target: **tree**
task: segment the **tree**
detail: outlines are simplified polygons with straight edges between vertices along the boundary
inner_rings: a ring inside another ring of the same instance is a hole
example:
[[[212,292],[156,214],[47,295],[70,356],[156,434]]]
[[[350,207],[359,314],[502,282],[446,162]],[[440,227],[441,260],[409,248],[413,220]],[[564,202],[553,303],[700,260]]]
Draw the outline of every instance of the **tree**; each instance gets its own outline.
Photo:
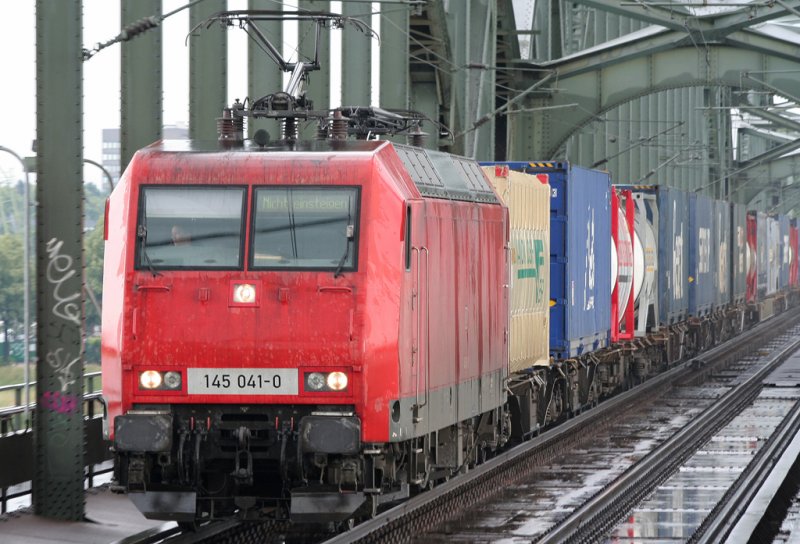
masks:
[[[3,330],[5,341],[3,348],[3,361],[9,363],[9,355],[10,339],[8,334],[9,326],[16,328],[21,324],[24,311],[23,255],[22,237],[11,235],[0,235],[0,318],[3,322]]]
[[[101,305],[102,301],[103,260],[104,252],[104,217],[102,214],[98,219],[94,229],[85,233],[84,234],[85,276],[85,281],[87,288],[91,290]],[[86,325],[87,331],[91,331],[95,326],[99,326],[101,322],[101,318],[92,302],[88,299],[85,306],[86,310]]]

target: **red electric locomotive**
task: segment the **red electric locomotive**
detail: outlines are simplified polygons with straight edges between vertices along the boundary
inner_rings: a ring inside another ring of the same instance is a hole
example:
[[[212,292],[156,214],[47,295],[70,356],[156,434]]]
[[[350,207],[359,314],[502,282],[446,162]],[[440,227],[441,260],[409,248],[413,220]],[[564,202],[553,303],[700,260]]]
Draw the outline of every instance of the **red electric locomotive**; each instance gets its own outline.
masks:
[[[161,142],[137,152],[107,204],[102,347],[103,383],[116,459],[116,481],[147,517],[185,522],[228,516],[290,515],[295,519],[336,522],[372,513],[381,503],[397,500],[476,461],[483,450],[499,447],[509,434],[503,385],[507,374],[507,265],[508,214],[476,163],[460,157],[386,142],[325,140],[274,145],[205,146],[184,142]]]

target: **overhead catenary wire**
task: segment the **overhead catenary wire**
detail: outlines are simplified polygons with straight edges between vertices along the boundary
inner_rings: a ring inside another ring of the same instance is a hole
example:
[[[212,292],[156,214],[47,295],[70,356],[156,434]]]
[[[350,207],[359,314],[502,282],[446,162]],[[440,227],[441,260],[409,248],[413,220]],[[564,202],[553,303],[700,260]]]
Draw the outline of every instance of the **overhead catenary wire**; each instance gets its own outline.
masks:
[[[167,18],[188,8],[204,1],[205,0],[193,0],[165,14],[154,16],[144,17],[125,26],[117,36],[105,42],[97,43],[94,48],[90,49],[84,48],[82,52],[82,61],[87,61],[99,52],[117,43],[129,41],[142,34],[152,29],[157,27]]]

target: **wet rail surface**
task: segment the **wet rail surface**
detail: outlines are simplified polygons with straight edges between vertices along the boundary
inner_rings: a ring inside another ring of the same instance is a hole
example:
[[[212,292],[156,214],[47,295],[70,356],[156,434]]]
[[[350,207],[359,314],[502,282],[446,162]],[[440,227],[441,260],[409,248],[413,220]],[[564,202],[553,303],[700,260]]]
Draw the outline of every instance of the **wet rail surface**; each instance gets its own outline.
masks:
[[[710,373],[703,384],[677,386],[664,390],[647,404],[620,414],[616,424],[594,435],[579,447],[567,452],[557,461],[538,468],[530,477],[506,487],[490,501],[491,506],[482,505],[471,509],[441,525],[435,530],[412,539],[418,543],[449,542],[528,542],[540,540],[561,541],[548,535],[552,528],[600,493],[630,468],[719,399],[739,381],[763,365],[769,354],[800,333],[797,329],[769,343],[757,352],[741,359],[720,371]],[[800,397],[797,389],[780,388],[762,391],[755,403],[715,436],[668,480],[605,537],[605,541],[670,542],[687,540],[733,483],[759,447]],[[593,536],[586,541],[597,541],[599,537]]]
[[[765,380],[764,387],[753,403],[738,415],[680,467],[679,471],[658,487],[652,495],[633,510],[609,535],[608,541],[633,538],[640,543],[672,542],[676,541],[711,542],[724,540],[747,504],[736,504],[731,500],[739,489],[756,492],[761,481],[747,483],[743,479],[759,460],[759,455],[768,453],[763,451],[780,426],[797,406],[800,396],[800,358],[796,354]],[[795,378],[790,381],[782,381],[779,376],[787,374],[787,369]],[[710,514],[722,515],[731,514],[727,520],[712,518]]]
[[[329,532],[321,532],[316,529],[292,526],[287,522],[268,521],[264,522],[244,522],[235,520],[208,523],[191,530],[182,530],[173,523],[167,523],[160,527],[151,529],[113,543],[111,544],[299,544],[320,542],[331,536]]]
[[[776,544],[800,544],[800,493],[793,498],[793,499],[786,516],[778,532],[773,541]]]
[[[751,353],[797,322],[797,312],[790,312],[772,320],[703,355],[705,366],[690,361],[649,380],[631,391],[604,401],[599,407],[568,421],[533,440],[499,456],[466,475],[462,475],[363,524],[328,542],[528,542],[539,539],[557,519],[563,518],[590,496],[606,484],[702,410],[697,399],[706,397],[709,403],[729,389],[728,383],[749,366],[754,366],[767,350],[762,349],[755,357],[745,358],[745,352]],[[699,383],[699,377],[714,371],[723,382],[704,385],[687,385],[686,393],[666,392],[678,381],[686,384],[690,378]],[[581,466],[581,453],[596,462]],[[670,409],[658,412],[658,398],[663,406],[672,402]],[[643,417],[631,417],[649,410],[657,411]],[[609,444],[604,453],[596,446],[601,443]],[[638,431],[634,432],[635,421],[640,421]]]

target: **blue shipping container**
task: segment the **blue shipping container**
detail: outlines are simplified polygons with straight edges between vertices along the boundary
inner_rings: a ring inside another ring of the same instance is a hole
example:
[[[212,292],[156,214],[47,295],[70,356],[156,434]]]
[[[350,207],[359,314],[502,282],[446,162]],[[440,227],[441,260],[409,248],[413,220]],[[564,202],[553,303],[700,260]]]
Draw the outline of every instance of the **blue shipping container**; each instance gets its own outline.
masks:
[[[731,252],[732,248],[731,233],[731,204],[725,201],[713,200],[714,212],[714,237],[712,241],[712,253],[716,257],[714,308],[717,309],[723,308],[731,303]]]
[[[747,286],[746,282],[748,269],[747,218],[746,206],[742,204],[731,204],[731,226],[732,262],[730,267],[731,271],[732,299],[733,303],[740,304],[744,302],[746,297]]]
[[[693,316],[703,316],[709,314],[714,306],[716,290],[715,255],[717,249],[712,242],[716,240],[714,229],[714,201],[707,196],[690,193],[689,198],[689,214],[690,218],[689,233],[689,313]]]
[[[551,355],[559,359],[573,357],[608,346],[611,322],[611,255],[610,174],[578,167],[565,162],[533,163],[521,162],[482,164],[507,164],[511,169],[528,173],[548,175],[551,192],[551,198],[550,347]]]
[[[658,267],[659,285],[659,322],[663,325],[669,325],[685,320],[688,314],[689,302],[688,275],[689,249],[689,194],[683,191],[660,185],[657,189],[657,199],[659,219]]]

